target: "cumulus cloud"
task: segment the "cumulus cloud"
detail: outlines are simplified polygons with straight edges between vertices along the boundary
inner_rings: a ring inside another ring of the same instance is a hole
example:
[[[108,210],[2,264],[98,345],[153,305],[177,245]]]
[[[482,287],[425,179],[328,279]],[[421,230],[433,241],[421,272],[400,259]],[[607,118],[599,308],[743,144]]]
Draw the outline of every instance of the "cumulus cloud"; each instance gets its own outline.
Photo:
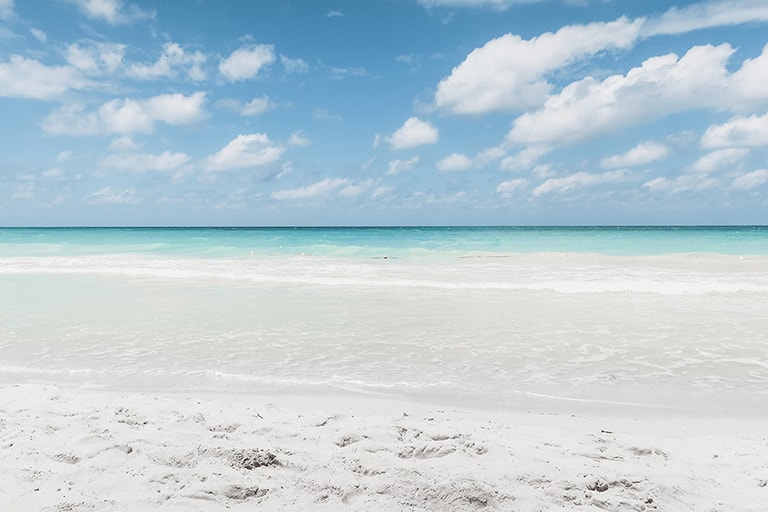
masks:
[[[479,114],[503,110],[520,110],[540,106],[548,98],[551,88],[545,77],[547,73],[608,49],[630,48],[637,39],[643,20],[630,21],[623,17],[612,22],[566,26],[554,33],[545,33],[528,40],[512,34],[507,34],[488,42],[482,47],[471,52],[461,64],[453,69],[450,75],[439,82],[433,101],[436,107],[457,114]]]
[[[602,160],[601,165],[605,168],[632,167],[641,165],[665,159],[669,153],[669,149],[665,146],[656,142],[649,141],[639,143],[639,144],[625,153],[608,157]]]
[[[252,45],[242,47],[236,50],[228,57],[221,62],[219,66],[219,71],[229,82],[234,82],[254,78],[262,68],[272,63],[276,60],[274,49],[272,45]]]
[[[281,63],[284,69],[288,73],[305,73],[309,71],[309,67],[307,63],[300,58],[289,58],[281,54],[280,59]]]
[[[417,117],[411,117],[397,130],[390,136],[383,139],[394,149],[406,149],[424,145],[437,143],[439,138],[438,130],[429,123],[421,120]],[[377,136],[373,146],[377,146],[381,137]]]
[[[457,153],[453,153],[438,161],[436,165],[436,170],[443,172],[453,172],[469,170],[473,167],[473,160],[463,154]]]
[[[175,170],[190,162],[191,157],[184,153],[165,151],[158,155],[143,153],[122,153],[114,155],[110,155],[103,159],[101,163],[104,168],[123,170],[134,172],[161,171],[168,171]]]
[[[742,146],[748,147],[761,146],[768,146],[768,114],[761,115],[754,115],[747,117],[735,117],[723,124],[710,126],[706,131],[702,138],[702,146],[706,148],[712,148]]]
[[[133,4],[125,5],[122,0],[69,0],[69,2],[75,4],[83,14],[92,19],[99,19],[113,25],[131,23],[145,19],[153,19],[155,15],[154,11],[145,10]]]
[[[0,19],[9,19],[13,16],[14,10],[14,0],[0,0]]]
[[[372,182],[370,180],[363,182],[356,183],[346,178],[327,178],[313,184],[303,187],[276,191],[271,194],[272,198],[280,200],[305,200],[323,197],[334,196],[344,198],[353,198],[359,195],[369,188]]]
[[[658,192],[665,191],[671,193],[679,193],[689,191],[700,191],[712,188],[718,185],[718,181],[710,176],[693,174],[684,174],[671,179],[662,177],[651,180],[643,184],[642,187],[654,192]]]
[[[199,51],[188,53],[178,43],[165,43],[161,54],[155,62],[151,64],[133,64],[127,68],[126,74],[131,77],[145,80],[176,76],[179,69],[184,69],[188,78],[197,81],[205,79],[206,75],[202,68],[207,59],[205,55]]]
[[[768,170],[761,169],[736,177],[732,183],[732,187],[737,189],[748,190],[755,188],[768,183]]]
[[[7,62],[0,62],[0,97],[27,98],[45,100],[57,97],[69,90],[82,89],[92,84],[85,78],[72,66],[48,66],[36,60],[13,54]]]
[[[649,19],[643,28],[643,35],[647,36],[667,34],[678,34],[700,29],[721,26],[736,25],[749,22],[768,21],[768,4],[763,0],[717,0],[692,4],[681,8],[674,6],[658,17]]]
[[[565,177],[548,179],[543,183],[535,188],[532,193],[535,198],[550,193],[563,194],[575,190],[583,188],[621,180],[626,177],[626,171],[610,171],[612,172],[598,173],[579,172]]]
[[[398,159],[389,162],[386,173],[388,175],[395,175],[413,170],[420,160],[418,156],[411,158],[407,160],[402,160]]]
[[[419,3],[429,8],[436,7],[477,7],[486,6],[500,10],[504,10],[513,5],[519,4],[540,2],[544,0],[418,0]]]
[[[155,122],[162,122],[172,125],[192,124],[204,118],[206,114],[204,109],[205,93],[199,92],[187,96],[180,94],[167,94],[139,100],[130,99],[112,100],[104,104],[96,111],[88,111],[84,106],[76,104],[67,104],[55,110],[43,120],[42,128],[48,133],[55,135],[80,135],[150,133],[154,130]]]
[[[87,40],[79,43],[73,43],[68,46],[65,57],[68,64],[85,74],[92,75],[97,75],[114,72],[119,68],[123,60],[126,46],[122,44],[112,43],[106,43]]]
[[[732,166],[742,161],[749,152],[748,148],[729,148],[725,149],[720,149],[712,151],[701,157],[689,167],[689,171],[694,173],[707,174],[720,170],[726,167]]]
[[[311,145],[311,140],[301,131],[297,131],[292,133],[288,141],[288,145],[293,146],[298,146],[302,147]]]
[[[518,190],[526,186],[529,182],[529,180],[522,178],[518,178],[511,180],[505,181],[499,184],[496,188],[496,192],[503,197],[508,198],[512,197]]]
[[[693,47],[681,58],[674,54],[650,58],[624,75],[614,75],[600,82],[590,77],[570,84],[558,94],[551,96],[540,110],[522,115],[515,120],[507,138],[508,142],[516,144],[553,145],[576,142],[621,129],[627,126],[660,118],[672,113],[701,108],[724,109],[736,109],[755,108],[768,103],[768,88],[757,86],[765,83],[768,61],[768,46],[759,58],[746,61],[740,69],[732,73],[725,67],[734,50],[727,43],[717,46],[706,45]],[[755,66],[754,62],[760,62],[763,66]]]
[[[118,190],[112,187],[108,186],[95,192],[90,195],[90,201],[94,203],[127,204],[136,204],[140,202],[135,190],[129,189]]]
[[[43,31],[39,29],[34,28],[30,28],[30,32],[35,39],[42,43],[46,43],[47,41],[47,34]]]
[[[273,143],[265,133],[256,133],[255,134],[239,135],[218,152],[208,157],[206,161],[205,168],[210,171],[218,171],[237,168],[258,167],[277,161],[285,151],[285,147]]]

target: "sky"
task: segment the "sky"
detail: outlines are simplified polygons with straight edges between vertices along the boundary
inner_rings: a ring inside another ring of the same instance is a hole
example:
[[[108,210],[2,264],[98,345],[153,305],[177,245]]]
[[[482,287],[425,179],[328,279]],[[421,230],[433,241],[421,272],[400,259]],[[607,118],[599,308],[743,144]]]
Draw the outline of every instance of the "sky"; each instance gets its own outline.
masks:
[[[279,0],[0,0],[0,226],[130,225],[579,225],[768,224],[768,3],[764,0]]]

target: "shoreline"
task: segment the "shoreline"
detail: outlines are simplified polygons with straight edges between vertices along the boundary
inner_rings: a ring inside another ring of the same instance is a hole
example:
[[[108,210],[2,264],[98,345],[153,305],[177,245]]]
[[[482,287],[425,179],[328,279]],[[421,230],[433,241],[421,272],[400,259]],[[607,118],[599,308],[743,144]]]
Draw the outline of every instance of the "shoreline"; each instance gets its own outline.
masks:
[[[330,395],[274,395],[94,390],[45,384],[1,384],[0,389],[0,430],[4,441],[0,449],[0,502],[6,510],[253,510],[563,510],[758,510],[768,499],[768,419],[682,417],[672,414],[622,416],[473,409],[364,396]]]

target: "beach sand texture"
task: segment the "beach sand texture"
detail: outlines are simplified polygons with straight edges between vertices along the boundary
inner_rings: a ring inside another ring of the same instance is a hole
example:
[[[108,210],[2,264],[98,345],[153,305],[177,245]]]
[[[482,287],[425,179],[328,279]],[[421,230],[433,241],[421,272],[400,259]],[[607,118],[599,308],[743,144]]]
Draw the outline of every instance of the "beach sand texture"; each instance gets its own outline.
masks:
[[[204,511],[229,510],[407,510],[440,511],[488,510],[533,511],[565,510],[652,511],[764,511],[768,502],[768,436],[765,421],[687,418],[519,413],[447,408],[365,397],[209,395],[192,396],[75,389],[37,384],[0,387],[0,503],[2,510],[80,511],[155,510]]]

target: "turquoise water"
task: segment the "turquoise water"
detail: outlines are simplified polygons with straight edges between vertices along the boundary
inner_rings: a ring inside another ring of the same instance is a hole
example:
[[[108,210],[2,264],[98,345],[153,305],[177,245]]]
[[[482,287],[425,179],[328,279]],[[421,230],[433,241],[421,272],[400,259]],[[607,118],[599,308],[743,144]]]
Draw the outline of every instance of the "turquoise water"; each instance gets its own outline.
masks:
[[[316,256],[406,257],[473,254],[477,253],[504,254],[544,252],[591,253],[622,256],[682,253],[707,253],[753,255],[768,255],[768,226],[743,226],[739,227],[423,227],[379,228],[0,228],[0,256],[25,255],[72,255],[122,253],[153,255],[221,257],[232,258],[260,255],[283,255],[306,254]]]
[[[761,227],[660,228],[96,228],[0,229],[0,382],[44,381],[86,386],[159,390],[211,390],[247,393],[367,393],[413,399],[523,410],[561,406],[576,411],[585,404],[633,404],[646,410],[671,408],[709,413],[768,414],[768,229]]]

